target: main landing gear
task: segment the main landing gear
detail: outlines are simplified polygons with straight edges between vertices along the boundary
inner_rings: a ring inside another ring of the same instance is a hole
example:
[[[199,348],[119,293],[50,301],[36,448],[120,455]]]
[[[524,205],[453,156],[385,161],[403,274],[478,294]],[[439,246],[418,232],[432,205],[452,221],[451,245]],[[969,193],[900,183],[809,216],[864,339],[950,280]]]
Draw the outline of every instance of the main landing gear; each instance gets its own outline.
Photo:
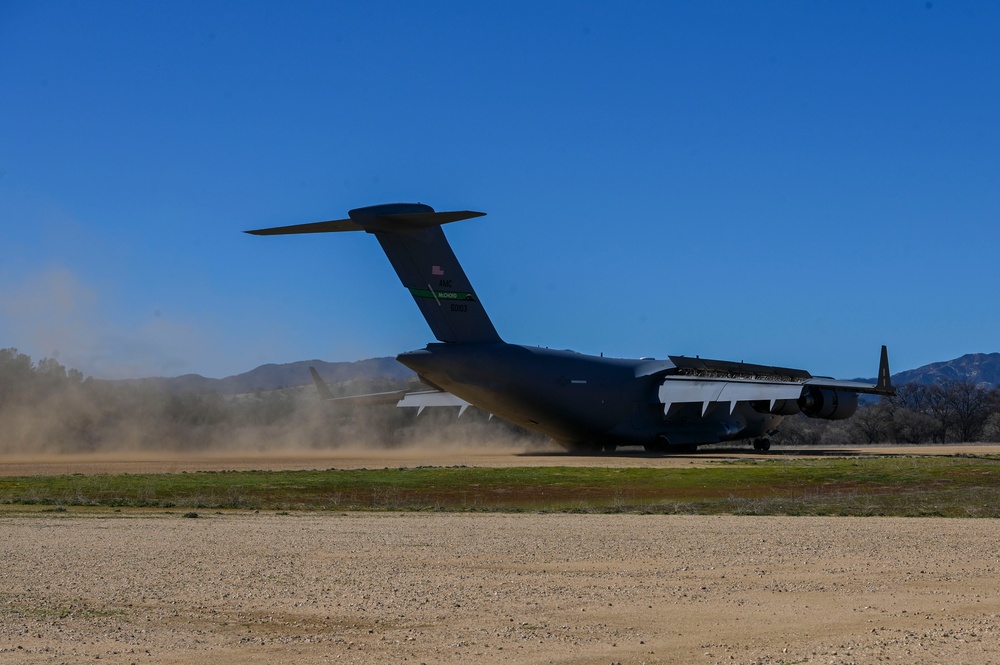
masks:
[[[614,453],[618,445],[609,443],[602,444],[590,442],[574,442],[567,447],[571,454],[584,455],[596,455],[604,453]]]
[[[665,454],[685,454],[696,453],[698,449],[698,444],[671,444],[666,437],[661,436],[655,443],[647,444],[644,447],[647,452]]]
[[[771,443],[768,438],[758,438],[753,440],[753,446],[754,450],[759,451],[766,451],[770,449]]]

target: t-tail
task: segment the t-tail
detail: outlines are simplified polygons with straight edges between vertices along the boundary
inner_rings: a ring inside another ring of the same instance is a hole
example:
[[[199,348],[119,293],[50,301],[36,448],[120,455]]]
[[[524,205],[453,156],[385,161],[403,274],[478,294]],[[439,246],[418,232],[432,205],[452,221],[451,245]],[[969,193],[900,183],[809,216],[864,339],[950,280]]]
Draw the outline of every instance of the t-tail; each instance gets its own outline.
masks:
[[[485,343],[502,342],[441,229],[442,224],[482,216],[486,213],[471,211],[436,212],[429,206],[417,203],[398,203],[373,206],[350,210],[346,219],[247,231],[255,235],[272,235],[356,231],[364,231],[376,237],[404,286],[408,289],[437,340],[448,343]]]

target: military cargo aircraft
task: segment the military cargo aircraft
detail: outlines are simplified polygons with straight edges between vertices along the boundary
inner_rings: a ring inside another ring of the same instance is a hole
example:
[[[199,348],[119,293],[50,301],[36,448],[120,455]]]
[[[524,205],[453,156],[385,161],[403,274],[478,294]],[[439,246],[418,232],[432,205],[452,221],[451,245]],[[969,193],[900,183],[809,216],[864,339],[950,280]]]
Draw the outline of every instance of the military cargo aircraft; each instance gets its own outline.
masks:
[[[353,209],[345,219],[247,231],[255,236],[360,231],[375,235],[402,283],[408,289],[439,343],[397,355],[397,360],[414,371],[431,390],[358,396],[361,401],[396,401],[399,407],[458,406],[462,412],[470,405],[528,429],[544,433],[563,446],[577,452],[613,451],[618,446],[642,446],[653,452],[693,452],[699,445],[749,439],[758,451],[770,448],[769,438],[784,417],[800,413],[813,418],[836,420],[850,417],[858,407],[858,394],[893,395],[886,349],[883,345],[876,385],[818,377],[800,369],[677,356],[660,359],[619,359],[507,343],[500,337],[446,239],[441,225],[485,215],[474,211],[439,212],[420,203],[396,203]],[[320,393],[330,398],[329,391],[313,370]]]

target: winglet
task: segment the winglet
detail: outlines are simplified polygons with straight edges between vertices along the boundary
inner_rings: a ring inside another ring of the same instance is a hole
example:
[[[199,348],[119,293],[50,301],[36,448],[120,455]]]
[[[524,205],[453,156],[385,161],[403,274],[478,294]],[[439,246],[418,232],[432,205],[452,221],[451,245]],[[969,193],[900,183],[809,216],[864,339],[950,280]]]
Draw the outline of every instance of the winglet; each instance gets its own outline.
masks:
[[[891,396],[896,394],[896,389],[892,386],[886,345],[882,345],[880,361],[876,391],[880,394]]]
[[[322,379],[317,371],[314,367],[310,366],[309,369],[313,380],[320,395],[321,399],[328,400],[333,399],[333,395],[328,386]]]

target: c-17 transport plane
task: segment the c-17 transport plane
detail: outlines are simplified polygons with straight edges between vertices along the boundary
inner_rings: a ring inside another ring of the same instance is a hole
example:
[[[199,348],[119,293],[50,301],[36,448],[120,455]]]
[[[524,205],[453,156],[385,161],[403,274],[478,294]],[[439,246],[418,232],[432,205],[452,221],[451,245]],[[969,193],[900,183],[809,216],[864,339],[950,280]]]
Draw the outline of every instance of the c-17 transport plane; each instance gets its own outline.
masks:
[[[397,356],[397,360],[411,369],[433,390],[357,396],[364,401],[396,400],[399,407],[459,406],[462,410],[471,405],[530,430],[543,433],[575,452],[613,451],[618,446],[640,445],[653,452],[693,452],[701,444],[751,439],[756,450],[769,449],[769,439],[784,417],[800,413],[810,417],[831,420],[847,419],[857,410],[858,394],[893,395],[886,349],[883,345],[876,385],[813,376],[805,370],[670,355],[667,359],[620,359],[506,343],[499,335],[444,235],[442,225],[486,214],[472,211],[437,212],[423,203],[395,203],[352,209],[346,219],[247,231],[255,235],[272,235],[363,231],[376,237],[405,288],[410,292],[438,342]],[[313,369],[313,376],[322,395],[329,398],[329,392]]]

